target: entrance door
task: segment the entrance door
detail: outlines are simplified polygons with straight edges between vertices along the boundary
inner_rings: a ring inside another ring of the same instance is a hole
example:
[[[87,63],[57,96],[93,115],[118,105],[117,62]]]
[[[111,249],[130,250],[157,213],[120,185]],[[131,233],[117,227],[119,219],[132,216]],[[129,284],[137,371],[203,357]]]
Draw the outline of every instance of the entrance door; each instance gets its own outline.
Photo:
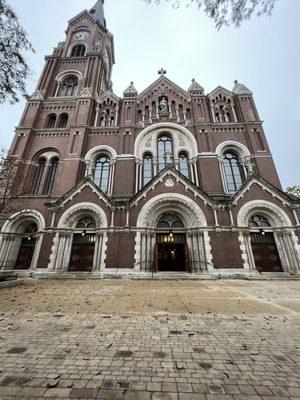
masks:
[[[261,232],[257,233],[251,233],[251,242],[256,268],[261,272],[281,272],[283,271],[277,248],[273,233],[267,233],[263,234]]]
[[[155,248],[154,257],[155,271],[189,271],[188,250],[186,242],[185,234],[172,234],[172,237],[168,234],[157,234],[157,243]]]
[[[75,234],[73,240],[70,260],[69,267],[69,271],[76,272],[89,272],[92,270],[93,264],[95,245],[95,235],[87,234],[84,235],[80,234]]]
[[[22,270],[26,270],[30,268],[32,260],[36,242],[35,238],[31,238],[25,237],[22,240],[19,252],[15,266],[15,269]]]

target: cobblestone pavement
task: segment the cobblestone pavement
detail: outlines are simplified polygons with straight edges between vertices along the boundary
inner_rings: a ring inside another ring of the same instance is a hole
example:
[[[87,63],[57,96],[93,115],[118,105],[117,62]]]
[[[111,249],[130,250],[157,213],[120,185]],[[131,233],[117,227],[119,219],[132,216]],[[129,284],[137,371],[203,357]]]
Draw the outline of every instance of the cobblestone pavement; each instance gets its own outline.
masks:
[[[34,281],[18,287],[0,290],[0,399],[50,399],[157,400],[241,400],[300,399],[299,376],[299,328],[300,323],[298,310],[299,298],[299,282],[251,282],[233,281],[209,282],[60,281]]]

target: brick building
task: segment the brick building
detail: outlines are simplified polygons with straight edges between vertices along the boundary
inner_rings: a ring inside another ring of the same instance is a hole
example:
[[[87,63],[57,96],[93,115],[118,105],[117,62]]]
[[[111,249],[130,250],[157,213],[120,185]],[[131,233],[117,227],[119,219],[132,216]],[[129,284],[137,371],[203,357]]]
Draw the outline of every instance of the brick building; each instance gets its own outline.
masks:
[[[83,11],[69,22],[65,41],[58,44],[52,55],[48,56],[36,91],[28,101],[9,152],[18,160],[18,198],[14,205],[14,212],[2,225],[0,239],[0,261],[2,267],[38,273],[89,272],[103,276],[113,273],[147,275],[152,271],[163,272],[221,274],[269,272],[299,273],[299,226],[300,206],[283,192],[251,91],[236,80],[232,91],[219,86],[207,95],[202,86],[194,80],[186,91],[167,78],[165,69],[160,70],[158,79],[139,94],[132,82],[120,98],[112,91],[111,74],[115,60],[113,36],[106,27],[102,0],[98,0],[92,9]]]

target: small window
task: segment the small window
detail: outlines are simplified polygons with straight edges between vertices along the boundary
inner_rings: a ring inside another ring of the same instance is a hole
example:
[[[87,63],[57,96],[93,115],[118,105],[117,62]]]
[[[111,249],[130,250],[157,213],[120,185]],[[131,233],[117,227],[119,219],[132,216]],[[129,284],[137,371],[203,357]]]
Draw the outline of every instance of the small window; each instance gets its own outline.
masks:
[[[71,57],[83,57],[85,54],[85,46],[80,44],[81,45],[76,45],[72,48]]]
[[[169,229],[174,228],[184,228],[184,224],[182,220],[178,215],[169,213],[166,213],[161,216],[157,224],[157,228],[165,228]]]
[[[100,120],[100,127],[105,127],[106,123],[105,119],[105,115],[101,115]]]
[[[90,217],[83,217],[77,222],[76,229],[95,229],[96,227],[96,223],[94,219]]]
[[[74,75],[70,75],[66,77],[65,77],[61,83],[58,92],[58,96],[61,97],[68,97],[75,96],[77,92],[78,84],[78,77]]]
[[[50,129],[54,128],[56,124],[56,114],[50,114],[48,118],[47,124],[47,128]]]
[[[263,216],[259,215],[254,215],[249,219],[248,224],[251,227],[258,227],[262,228],[265,227],[269,227],[271,226],[268,220],[268,219]]]
[[[108,191],[109,186],[110,164],[110,160],[108,156],[106,155],[101,155],[95,160],[94,171],[94,176],[93,178],[95,183],[103,192],[107,193]]]
[[[68,114],[64,113],[62,114],[61,115],[59,121],[59,128],[65,128],[67,126],[68,120]]]
[[[180,153],[179,158],[179,169],[181,173],[182,174],[188,178],[189,178],[189,170],[188,155],[185,153]]]
[[[148,153],[144,155],[143,162],[143,177],[144,185],[145,185],[152,179],[153,175],[153,159],[151,154],[149,153]]]

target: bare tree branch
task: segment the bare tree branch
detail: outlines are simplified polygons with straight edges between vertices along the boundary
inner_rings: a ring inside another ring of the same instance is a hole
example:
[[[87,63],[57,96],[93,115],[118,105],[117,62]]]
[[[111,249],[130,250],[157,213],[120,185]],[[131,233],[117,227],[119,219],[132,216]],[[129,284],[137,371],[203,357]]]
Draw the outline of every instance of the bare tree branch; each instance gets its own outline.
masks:
[[[187,6],[195,4],[198,9],[202,9],[208,17],[214,20],[217,30],[224,26],[234,25],[235,27],[239,27],[245,20],[249,20],[254,14],[258,16],[265,15],[271,15],[277,0],[145,0],[148,4],[153,3],[159,5],[164,1],[172,4],[174,8],[179,8],[183,3]]]

